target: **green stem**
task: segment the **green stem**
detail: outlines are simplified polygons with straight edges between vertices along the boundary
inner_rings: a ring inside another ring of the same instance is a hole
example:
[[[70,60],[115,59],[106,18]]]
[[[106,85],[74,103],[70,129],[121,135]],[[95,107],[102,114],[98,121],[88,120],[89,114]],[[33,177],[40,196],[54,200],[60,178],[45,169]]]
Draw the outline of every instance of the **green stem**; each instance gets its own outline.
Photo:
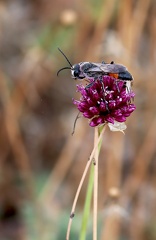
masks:
[[[82,222],[80,234],[79,240],[85,240],[86,238],[87,231],[87,227],[89,219],[90,209],[93,193],[94,177],[94,165],[92,165],[90,171],[89,181],[88,184],[86,196],[84,208]],[[99,154],[101,149],[102,141],[102,137],[98,145],[98,156]],[[99,137],[104,127],[99,127],[98,130],[99,135],[98,133]],[[95,141],[94,144],[95,145],[96,145]]]
[[[81,228],[80,237],[79,239],[81,240],[85,240],[86,238],[86,233],[88,222],[90,210],[91,203],[93,191],[94,175],[94,167],[92,164],[90,171],[89,181],[88,184],[86,196],[84,208],[83,215]]]
[[[98,147],[95,152],[94,157],[94,162],[95,160],[94,167],[94,187],[93,194],[94,192],[93,197],[93,240],[97,240],[97,217],[98,201],[98,161],[99,151],[99,147]],[[94,142],[96,143],[98,139],[99,135],[99,129],[97,128],[95,128],[95,137]]]

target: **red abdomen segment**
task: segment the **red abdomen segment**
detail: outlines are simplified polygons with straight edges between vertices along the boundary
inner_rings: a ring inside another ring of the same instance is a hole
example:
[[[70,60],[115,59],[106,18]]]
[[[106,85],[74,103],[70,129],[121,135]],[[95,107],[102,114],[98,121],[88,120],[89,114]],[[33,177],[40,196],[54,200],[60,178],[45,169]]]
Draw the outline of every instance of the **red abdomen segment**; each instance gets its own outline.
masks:
[[[119,79],[119,74],[117,73],[109,73],[108,75],[114,78]]]
[[[108,75],[114,77],[114,78],[123,80],[132,81],[133,79],[132,75],[127,71],[123,71],[125,72],[113,73],[108,73]]]

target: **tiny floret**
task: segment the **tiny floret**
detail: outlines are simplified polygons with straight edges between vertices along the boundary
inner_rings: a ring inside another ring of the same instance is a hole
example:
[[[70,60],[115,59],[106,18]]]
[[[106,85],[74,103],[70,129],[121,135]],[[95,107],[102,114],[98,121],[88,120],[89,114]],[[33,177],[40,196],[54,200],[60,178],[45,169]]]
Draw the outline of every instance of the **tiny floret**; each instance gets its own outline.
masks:
[[[101,80],[97,79],[97,80],[92,82],[86,87],[81,84],[77,86],[77,90],[81,95],[80,100],[73,100],[73,103],[77,106],[78,110],[82,113],[84,117],[89,119],[89,126],[94,127],[103,124],[109,123],[114,124],[117,122],[121,123],[125,122],[127,117],[129,117],[131,113],[135,110],[136,106],[132,103],[132,99],[134,99],[135,94],[131,89],[126,87],[126,81],[116,79],[112,77],[108,76],[103,76]]]

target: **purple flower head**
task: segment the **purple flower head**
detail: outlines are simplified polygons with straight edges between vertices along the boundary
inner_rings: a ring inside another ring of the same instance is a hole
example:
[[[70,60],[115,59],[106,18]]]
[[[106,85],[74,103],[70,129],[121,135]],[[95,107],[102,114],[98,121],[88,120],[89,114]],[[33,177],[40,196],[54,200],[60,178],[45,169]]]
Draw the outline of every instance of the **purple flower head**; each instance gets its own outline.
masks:
[[[78,110],[82,113],[84,117],[90,119],[89,126],[94,127],[103,124],[109,123],[114,124],[114,122],[125,122],[127,117],[136,109],[135,105],[131,103],[131,99],[133,99],[135,95],[133,91],[127,88],[123,80],[118,80],[112,77],[108,76],[103,76],[102,82],[99,80],[94,81],[88,88],[82,85],[77,85],[77,91],[81,93],[80,100],[73,100],[73,104],[77,105]]]

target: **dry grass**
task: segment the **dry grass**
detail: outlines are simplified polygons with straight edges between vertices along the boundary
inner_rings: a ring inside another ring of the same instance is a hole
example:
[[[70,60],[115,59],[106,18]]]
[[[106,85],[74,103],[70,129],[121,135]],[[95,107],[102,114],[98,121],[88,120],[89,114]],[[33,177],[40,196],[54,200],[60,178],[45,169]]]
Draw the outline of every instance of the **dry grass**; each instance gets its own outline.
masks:
[[[22,240],[33,239],[65,239],[65,231],[72,202],[77,187],[92,148],[93,132],[84,118],[78,121],[75,134],[71,136],[73,123],[77,113],[71,99],[75,96],[76,83],[72,80],[68,71],[61,72],[59,78],[55,75],[59,68],[68,65],[57,49],[58,46],[64,51],[72,63],[83,61],[114,61],[126,65],[134,77],[135,102],[137,109],[128,120],[126,134],[106,132],[99,164],[99,214],[101,218],[102,226],[99,234],[102,240],[130,239],[137,240],[156,240],[156,160],[156,130],[155,106],[156,98],[155,70],[156,62],[156,7],[155,0],[137,0],[74,1],[47,1],[41,0],[29,1],[9,0],[0,2],[0,120],[1,124],[0,137],[0,239]],[[77,212],[81,213],[85,197],[86,187],[86,182],[79,199]],[[113,198],[109,191],[114,187],[120,190],[119,198]],[[78,217],[74,219],[75,224],[82,219]],[[72,233],[79,231],[75,226]],[[72,235],[71,239],[75,239],[77,235]],[[114,207],[119,210],[114,213]]]

